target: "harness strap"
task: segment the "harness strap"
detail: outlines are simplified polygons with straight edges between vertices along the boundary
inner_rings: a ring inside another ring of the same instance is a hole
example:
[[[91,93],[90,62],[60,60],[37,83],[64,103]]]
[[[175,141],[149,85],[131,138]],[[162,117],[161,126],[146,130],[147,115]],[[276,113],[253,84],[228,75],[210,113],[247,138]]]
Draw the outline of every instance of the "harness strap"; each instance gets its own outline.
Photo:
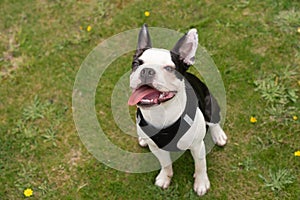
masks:
[[[167,127],[162,129],[158,129],[150,124],[148,124],[144,118],[140,109],[138,107],[136,118],[137,118],[137,122],[140,127],[147,136],[151,138],[158,147],[167,151],[182,151],[177,146],[178,142],[181,138],[189,129],[193,125],[195,116],[198,106],[198,100],[196,95],[191,85],[185,80],[185,85],[187,100],[186,104],[185,109],[180,117],[171,125]]]

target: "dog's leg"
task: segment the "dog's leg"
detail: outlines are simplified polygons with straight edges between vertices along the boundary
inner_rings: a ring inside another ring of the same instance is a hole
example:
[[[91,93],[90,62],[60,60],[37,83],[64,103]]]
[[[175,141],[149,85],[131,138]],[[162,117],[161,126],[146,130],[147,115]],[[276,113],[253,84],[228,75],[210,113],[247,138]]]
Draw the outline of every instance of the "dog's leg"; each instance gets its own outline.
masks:
[[[219,124],[209,123],[206,124],[210,127],[209,128],[212,136],[212,138],[215,144],[219,145],[217,146],[222,146],[226,145],[227,141],[227,137],[223,130]]]
[[[155,185],[156,185],[164,189],[165,189],[170,185],[171,179],[173,175],[172,165],[172,161],[170,155],[171,154],[167,151],[163,150],[151,145],[149,145],[149,147],[151,151],[158,159],[160,163],[161,167],[161,168],[160,172],[156,178]]]
[[[194,185],[194,191],[200,196],[204,195],[208,190],[210,188],[210,184],[207,173],[206,160],[206,156],[205,145],[203,141],[202,141],[200,145],[195,147],[191,148],[191,152],[194,159],[195,165],[195,171],[194,176],[195,180]]]

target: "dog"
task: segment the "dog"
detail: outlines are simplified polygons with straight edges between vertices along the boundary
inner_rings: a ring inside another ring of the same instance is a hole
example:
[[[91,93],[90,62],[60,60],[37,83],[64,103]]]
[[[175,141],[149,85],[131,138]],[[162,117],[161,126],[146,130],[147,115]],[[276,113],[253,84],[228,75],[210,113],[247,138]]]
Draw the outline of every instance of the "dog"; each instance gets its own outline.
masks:
[[[188,72],[188,68],[194,64],[196,51],[198,46],[198,35],[196,29],[191,29],[182,37],[178,41],[175,45],[172,50],[153,48],[147,25],[145,23],[139,32],[137,48],[133,57],[132,68],[130,76],[130,86],[132,93],[128,101],[129,106],[137,106],[136,119],[138,139],[139,144],[144,147],[148,146],[151,151],[157,158],[161,166],[161,169],[155,180],[155,185],[165,189],[169,186],[173,175],[172,164],[169,152],[178,151],[190,150],[195,163],[194,184],[194,191],[200,196],[204,195],[210,187],[210,182],[207,174],[205,145],[203,140],[209,127],[214,143],[220,146],[224,146],[227,141],[227,137],[220,125],[220,109],[216,100],[209,91],[205,84],[199,80],[196,76]]]

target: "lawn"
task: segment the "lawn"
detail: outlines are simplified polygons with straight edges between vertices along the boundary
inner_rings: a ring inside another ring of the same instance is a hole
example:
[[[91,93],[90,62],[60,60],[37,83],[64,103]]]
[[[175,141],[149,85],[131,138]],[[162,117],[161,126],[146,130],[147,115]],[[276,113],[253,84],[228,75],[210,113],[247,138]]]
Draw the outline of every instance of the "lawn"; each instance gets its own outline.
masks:
[[[300,2],[296,0],[219,0],[196,1],[192,0],[152,1],[115,0],[111,1],[81,0],[0,0],[0,143],[0,199],[160,199],[199,199],[193,191],[193,159],[187,151],[174,164],[174,176],[170,187],[165,191],[153,185],[157,171],[146,173],[131,173],[115,170],[102,163],[91,154],[81,140],[77,132],[72,113],[72,96],[76,75],[85,59],[93,49],[107,39],[124,31],[138,28],[144,23],[154,27],[166,28],[184,33],[191,28],[197,28],[199,36],[199,44],[204,47],[213,59],[221,74],[226,92],[226,119],[223,127],[229,138],[228,144],[224,148],[214,147],[207,157],[211,189],[202,199],[271,199],[300,200],[300,157],[297,153],[300,149]],[[96,92],[95,106],[98,120],[108,138],[116,145],[131,152],[149,152],[138,146],[135,137],[124,135],[113,119],[110,96],[119,79],[131,69],[132,53],[128,53],[112,62],[99,81]],[[27,189],[31,189],[33,194],[26,198],[23,192]],[[133,118],[134,108],[129,108]]]

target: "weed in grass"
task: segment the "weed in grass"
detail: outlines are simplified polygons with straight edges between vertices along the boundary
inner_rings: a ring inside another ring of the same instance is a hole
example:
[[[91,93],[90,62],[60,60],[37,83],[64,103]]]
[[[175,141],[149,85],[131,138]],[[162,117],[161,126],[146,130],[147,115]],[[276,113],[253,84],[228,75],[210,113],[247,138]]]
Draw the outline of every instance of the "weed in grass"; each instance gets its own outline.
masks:
[[[280,69],[280,74],[282,78],[280,78],[284,81],[282,82],[289,83],[291,81],[295,80],[298,74],[296,70],[288,66],[289,67],[286,67],[281,70]]]
[[[235,166],[233,167],[235,171],[236,170],[242,170],[247,171],[256,170],[256,169],[253,159],[249,157],[245,158],[242,162],[239,162],[237,167]]]
[[[20,152],[23,153],[28,154],[34,150],[42,140],[45,143],[49,143],[56,148],[57,144],[57,130],[63,119],[66,111],[68,107],[62,107],[57,105],[50,101],[41,101],[39,97],[35,96],[32,104],[28,105],[23,109],[22,118],[17,120],[15,124],[17,125],[12,129],[12,133],[16,135],[16,138],[22,142],[20,146]]]
[[[261,96],[267,103],[272,105],[277,104],[281,104],[285,105],[290,102],[296,102],[296,101],[298,97],[296,93],[297,90],[294,88],[289,88],[284,82],[280,82],[280,78],[276,75],[272,74],[264,78],[254,81],[254,83],[256,87],[255,91],[256,91],[260,92]],[[286,75],[282,78],[286,78],[287,76]]]
[[[294,116],[297,111],[296,104],[298,97],[297,93],[298,89],[292,86],[294,81],[295,83],[298,73],[289,67],[287,67],[277,73],[281,75],[273,74],[266,75],[259,79],[253,82],[256,86],[255,91],[259,92],[262,98],[266,103],[267,105],[264,110],[270,116],[268,120],[272,123],[275,122],[275,125],[278,126],[288,125],[292,121],[292,116]]]
[[[299,25],[300,19],[300,11],[294,8],[290,10],[285,10],[280,12],[275,18],[275,19],[274,23],[283,31],[290,33],[295,33]]]
[[[66,113],[68,109],[68,107],[63,105],[56,104],[52,101],[49,101],[45,103],[44,102],[45,106],[44,115],[46,120],[51,121],[51,126],[55,127],[62,123],[65,119]]]
[[[257,149],[264,150],[268,149],[274,145],[278,143],[277,142],[274,137],[274,134],[272,134],[268,132],[266,132],[264,136],[265,137],[255,136],[255,141],[253,143],[254,147],[255,145]]]
[[[44,195],[51,191],[52,189],[47,180],[45,180],[45,181],[41,183],[38,187],[39,191],[41,191],[42,195]]]
[[[33,165],[29,162],[25,163],[27,164],[20,163],[20,169],[17,173],[17,177],[14,183],[15,187],[20,191],[23,191],[24,187],[30,188],[33,185],[31,185],[34,181],[35,178],[37,174],[38,168],[35,166],[31,166]]]
[[[292,106],[287,106],[286,108],[284,105],[278,104],[280,105],[272,105],[268,107],[265,109],[266,111],[270,116],[270,121],[273,122],[279,122],[279,123],[287,126],[291,121],[296,121],[294,120],[293,119],[294,113],[297,113],[297,108]]]
[[[43,139],[44,137],[44,142],[48,142],[52,143],[52,145],[56,147],[57,146],[56,139],[57,141],[56,134],[57,131],[55,130],[51,127],[49,129],[48,127],[45,131],[45,134],[42,135]]]
[[[37,144],[37,137],[39,134],[39,128],[31,124],[27,124],[26,122],[22,120],[18,120],[16,124],[16,126],[12,131],[12,133],[16,135],[16,138],[22,142],[19,147],[20,147],[20,152],[23,153],[28,152],[31,150],[35,149]]]
[[[106,10],[109,5],[108,3],[110,2],[108,1],[99,0],[97,4],[97,10],[96,8],[97,17],[101,18],[105,16],[106,14]]]
[[[42,104],[38,96],[35,96],[33,101],[32,104],[32,105],[27,106],[23,111],[23,118],[27,121],[32,120],[32,121],[37,119],[44,118],[44,113],[46,106],[45,104]]]
[[[62,120],[65,115],[65,113],[68,109],[68,107],[62,107],[58,105],[53,103],[53,101],[41,101],[38,96],[35,96],[33,101],[31,105],[29,105],[23,109],[23,120],[29,122],[34,122],[39,119],[41,119],[50,120],[56,122],[53,124],[57,124],[59,121],[63,121]]]
[[[267,146],[262,138],[258,136],[257,137],[256,135],[255,140],[252,144],[257,147],[256,148],[256,149],[260,149],[263,150],[267,148],[269,146]]]
[[[294,183],[295,179],[295,176],[287,169],[279,169],[278,171],[274,172],[271,170],[269,170],[269,178],[265,178],[263,175],[259,174],[259,176],[264,182],[264,187],[269,188],[274,192],[278,192],[283,190],[285,189],[287,185]]]

